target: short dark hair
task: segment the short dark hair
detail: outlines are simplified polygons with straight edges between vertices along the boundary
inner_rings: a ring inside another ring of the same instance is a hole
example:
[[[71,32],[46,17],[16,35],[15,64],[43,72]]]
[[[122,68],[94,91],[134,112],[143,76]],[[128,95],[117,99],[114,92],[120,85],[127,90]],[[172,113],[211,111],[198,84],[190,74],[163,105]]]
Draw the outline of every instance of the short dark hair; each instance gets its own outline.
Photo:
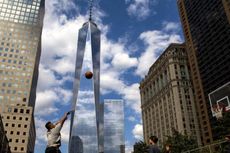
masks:
[[[153,141],[155,143],[159,142],[158,141],[158,138],[155,136],[150,136],[149,139]]]
[[[50,130],[50,126],[51,122],[49,120],[45,125],[45,127],[49,130]]]

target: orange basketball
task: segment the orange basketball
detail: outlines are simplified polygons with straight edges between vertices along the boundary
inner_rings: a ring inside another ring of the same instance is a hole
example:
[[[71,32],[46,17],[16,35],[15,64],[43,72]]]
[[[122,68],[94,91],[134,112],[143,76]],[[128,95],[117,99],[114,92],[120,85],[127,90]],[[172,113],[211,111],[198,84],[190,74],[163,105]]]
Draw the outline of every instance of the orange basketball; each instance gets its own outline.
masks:
[[[85,76],[87,79],[91,79],[93,77],[93,73],[91,71],[87,71],[85,74]]]

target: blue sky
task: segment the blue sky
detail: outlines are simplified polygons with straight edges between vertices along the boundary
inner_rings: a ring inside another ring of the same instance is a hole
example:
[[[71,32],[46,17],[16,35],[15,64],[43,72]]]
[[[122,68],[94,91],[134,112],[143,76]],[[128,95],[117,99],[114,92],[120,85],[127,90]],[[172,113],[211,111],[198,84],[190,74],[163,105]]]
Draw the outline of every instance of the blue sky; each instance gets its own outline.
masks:
[[[177,42],[183,42],[182,32],[176,2],[176,0],[118,0],[114,1],[104,0],[95,0],[93,11],[93,19],[97,24],[102,33],[101,38],[101,87],[102,99],[123,99],[125,103],[125,133],[126,153],[130,153],[135,142],[143,139],[143,134],[141,116],[139,88],[139,83],[148,72],[150,66],[170,43]],[[48,120],[55,121],[71,108],[72,84],[76,56],[78,31],[84,22],[88,21],[88,0],[46,0],[46,10],[42,38],[42,52],[39,70],[39,75],[35,113],[35,120],[37,135],[35,153],[39,153],[44,152],[46,145],[46,130],[44,126]],[[61,149],[63,153],[67,153],[67,147],[69,132],[69,119],[64,126],[62,132],[62,145]],[[80,96],[86,96],[90,93],[80,92]]]

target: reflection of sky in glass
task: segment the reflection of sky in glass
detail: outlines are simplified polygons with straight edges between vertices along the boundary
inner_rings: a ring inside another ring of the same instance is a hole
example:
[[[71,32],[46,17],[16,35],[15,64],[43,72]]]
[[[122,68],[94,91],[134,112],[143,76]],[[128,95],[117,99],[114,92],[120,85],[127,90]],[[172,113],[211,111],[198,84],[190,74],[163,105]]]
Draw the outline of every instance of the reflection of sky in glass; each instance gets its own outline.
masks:
[[[120,146],[123,145],[124,145],[124,111],[123,100],[109,100],[109,99],[104,101],[104,153],[120,153]]]
[[[87,38],[85,53],[83,60],[82,71],[81,70],[80,82],[79,93],[77,98],[76,113],[75,111],[74,124],[72,136],[78,136],[81,140],[83,144],[83,147],[84,153],[96,153],[97,151],[97,138],[96,121],[95,108],[93,86],[93,79],[86,79],[84,75],[86,71],[92,71],[92,63],[91,46],[89,42],[90,38]],[[77,153],[82,151],[78,150],[78,151],[79,152],[75,151]],[[78,145],[80,144],[75,144]]]
[[[103,125],[103,119],[101,114],[102,108],[100,102],[100,31],[94,23],[90,22],[85,22],[83,26],[79,31],[77,47],[77,54],[75,72],[75,76],[73,88],[73,100],[72,107],[75,111],[75,115],[71,117],[71,131],[70,136],[72,141],[74,135],[79,137],[81,141],[76,142],[82,142],[83,146],[84,153],[91,153],[99,152],[103,152],[103,129],[102,131]],[[88,71],[93,72],[93,79],[86,79],[84,73]]]

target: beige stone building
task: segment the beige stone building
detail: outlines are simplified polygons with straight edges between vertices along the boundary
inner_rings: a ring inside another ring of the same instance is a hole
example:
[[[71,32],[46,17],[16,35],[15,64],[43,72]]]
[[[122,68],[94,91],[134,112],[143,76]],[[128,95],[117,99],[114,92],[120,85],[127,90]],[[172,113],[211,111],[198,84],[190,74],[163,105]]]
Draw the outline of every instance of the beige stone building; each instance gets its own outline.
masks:
[[[38,67],[41,51],[41,37],[44,13],[44,0],[28,0],[24,1],[20,0],[0,0],[0,111],[3,121],[4,127],[12,153],[29,153],[34,152],[34,147],[36,135],[35,132],[35,127],[33,114],[34,110],[36,95],[36,90],[38,74]]]
[[[197,119],[196,114],[196,110],[194,101],[194,97],[192,85],[190,80],[188,64],[187,56],[184,44],[171,44],[150,68],[148,73],[145,77],[140,84],[141,103],[143,124],[144,138],[145,142],[148,142],[148,138],[152,135],[156,135],[159,139],[159,143],[161,146],[164,140],[165,140],[167,135],[172,135],[173,128],[183,134],[187,134],[193,137],[197,140],[198,144],[200,144],[200,133]]]

